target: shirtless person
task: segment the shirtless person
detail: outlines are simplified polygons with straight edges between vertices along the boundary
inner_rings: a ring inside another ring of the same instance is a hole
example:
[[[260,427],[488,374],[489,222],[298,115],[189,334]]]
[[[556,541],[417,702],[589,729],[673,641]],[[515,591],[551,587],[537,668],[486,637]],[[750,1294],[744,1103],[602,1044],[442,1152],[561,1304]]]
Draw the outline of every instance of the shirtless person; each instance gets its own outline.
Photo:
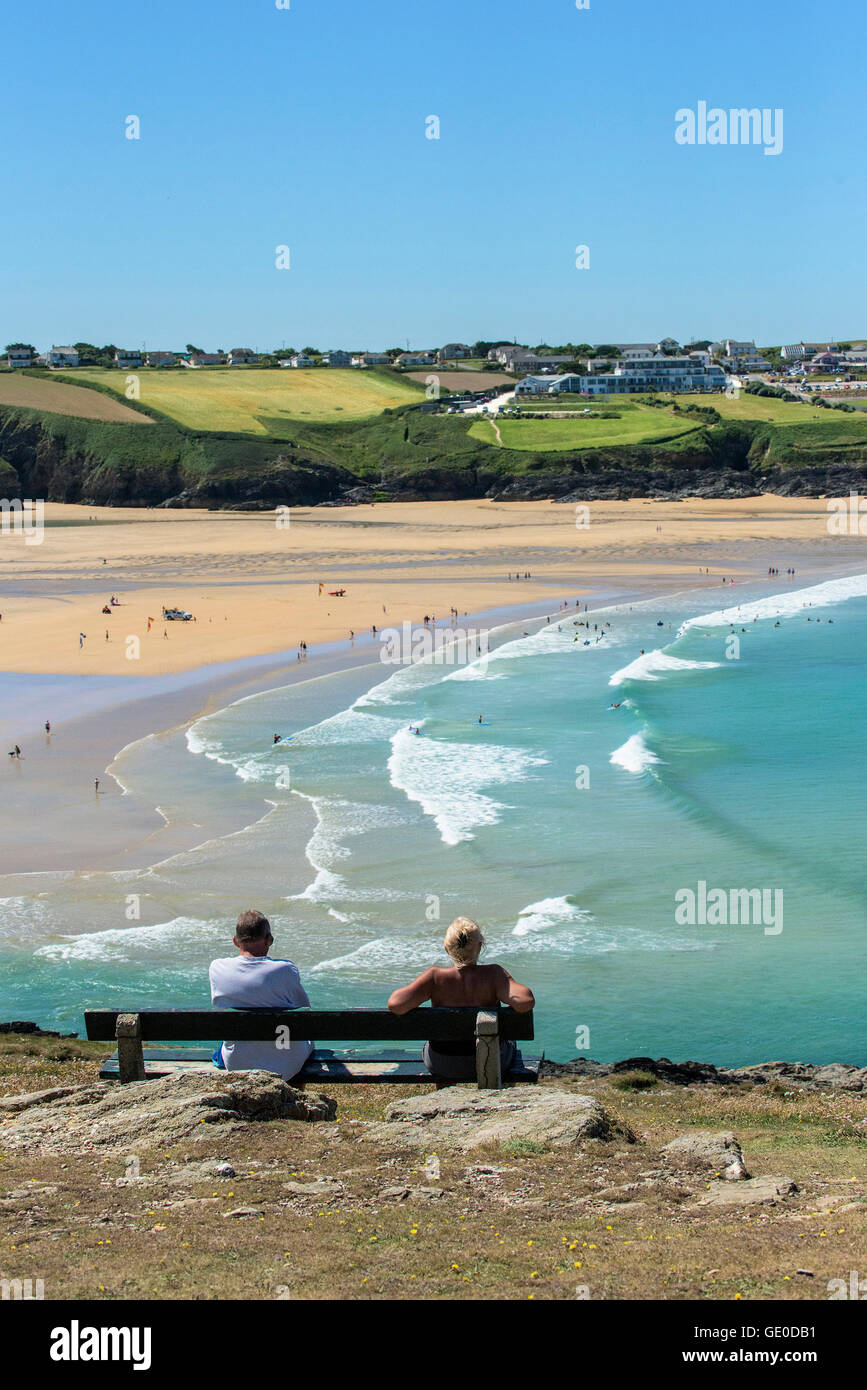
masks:
[[[532,991],[526,986],[515,981],[503,967],[495,964],[479,965],[478,959],[485,942],[478,923],[460,916],[448,928],[444,941],[445,950],[454,964],[451,968],[431,967],[418,976],[412,983],[393,992],[388,1001],[388,1009],[399,1016],[429,1001],[437,1007],[494,1007],[501,1002],[519,1012],[532,1011],[535,1001]],[[424,1063],[432,1074],[447,1080],[474,1080],[476,1075],[474,1039],[463,1041],[429,1041],[424,1046]],[[517,1058],[517,1050],[514,1041],[501,1040],[501,1070],[504,1074],[513,1067]]]

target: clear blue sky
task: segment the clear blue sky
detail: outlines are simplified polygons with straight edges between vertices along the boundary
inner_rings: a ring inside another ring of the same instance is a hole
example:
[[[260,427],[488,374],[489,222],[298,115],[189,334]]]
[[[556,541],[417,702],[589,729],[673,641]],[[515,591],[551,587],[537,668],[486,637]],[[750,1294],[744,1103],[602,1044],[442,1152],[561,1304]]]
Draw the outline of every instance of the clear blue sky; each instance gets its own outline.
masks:
[[[44,0],[4,7],[0,131],[2,158],[0,344],[21,338],[42,347],[77,340],[157,347],[374,347],[507,337],[531,343],[734,336],[767,344],[832,336],[867,338],[867,194],[864,177],[865,2],[841,0],[826,9],[806,0],[734,0],[685,6],[681,0],[591,0],[587,11],[566,0],[295,0],[283,11],[271,0]],[[676,110],[708,106],[784,109],[784,149],[777,158],[756,147],[679,146],[674,139]],[[290,246],[291,270],[275,269],[275,247]],[[141,118],[141,140],[124,138],[126,116]],[[590,270],[575,269],[577,244],[590,245]],[[441,119],[441,139],[424,138],[428,115]]]

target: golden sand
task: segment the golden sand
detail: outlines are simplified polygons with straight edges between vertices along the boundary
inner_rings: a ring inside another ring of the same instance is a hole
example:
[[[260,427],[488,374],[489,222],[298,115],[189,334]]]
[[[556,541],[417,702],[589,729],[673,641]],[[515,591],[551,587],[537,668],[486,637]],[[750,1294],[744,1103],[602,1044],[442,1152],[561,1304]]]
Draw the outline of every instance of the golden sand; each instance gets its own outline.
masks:
[[[745,580],[764,576],[771,562],[785,569],[792,558],[786,546],[819,546],[830,561],[855,559],[859,540],[828,536],[825,501],[768,497],[734,501],[642,501],[589,503],[586,515],[570,505],[537,502],[449,501],[292,510],[287,527],[285,515],[46,505],[43,543],[27,545],[22,535],[0,535],[0,664],[5,671],[137,675],[176,672],[309,644],[368,639],[372,625],[387,627],[428,615],[447,620],[451,606],[463,614],[550,600],[553,613],[562,599],[598,588],[639,588],[683,578],[685,588],[700,569]],[[190,610],[196,622],[162,622],[162,605]],[[107,615],[100,612],[113,593],[122,602]],[[529,580],[506,579],[517,571],[532,573]],[[328,592],[346,587],[344,598]]]

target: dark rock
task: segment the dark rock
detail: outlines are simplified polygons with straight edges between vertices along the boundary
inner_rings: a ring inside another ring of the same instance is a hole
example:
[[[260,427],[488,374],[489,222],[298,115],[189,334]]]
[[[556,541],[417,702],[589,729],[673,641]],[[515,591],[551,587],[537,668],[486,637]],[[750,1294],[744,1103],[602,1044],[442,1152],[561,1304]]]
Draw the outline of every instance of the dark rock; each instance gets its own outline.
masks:
[[[0,1022],[0,1034],[22,1034],[56,1038],[78,1038],[78,1033],[63,1034],[55,1031],[44,1030],[35,1023],[27,1021],[12,1021],[10,1022]]]
[[[601,1064],[590,1059],[580,1058],[564,1063],[558,1063],[545,1059],[540,1065],[540,1076],[579,1076],[600,1077],[634,1071],[648,1072],[661,1080],[675,1085],[706,1084],[724,1084],[728,1078],[711,1064],[688,1061],[674,1064],[667,1058],[634,1057],[613,1063]]]

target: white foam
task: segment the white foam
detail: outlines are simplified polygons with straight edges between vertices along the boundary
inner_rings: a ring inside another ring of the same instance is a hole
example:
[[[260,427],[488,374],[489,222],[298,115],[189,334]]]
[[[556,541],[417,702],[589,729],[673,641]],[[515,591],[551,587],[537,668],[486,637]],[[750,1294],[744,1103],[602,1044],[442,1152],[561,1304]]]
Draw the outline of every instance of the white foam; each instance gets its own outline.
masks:
[[[66,936],[41,947],[33,954],[53,960],[132,962],[150,954],[156,955],[162,964],[168,959],[170,947],[183,948],[192,933],[199,938],[205,937],[226,938],[227,928],[226,923],[215,923],[187,917],[179,917],[167,922],[146,926],[132,926]]]
[[[629,738],[626,743],[612,753],[610,757],[610,763],[620,767],[634,775],[639,775],[647,771],[655,764],[659,764],[661,760],[652,750],[648,748],[643,733],[636,733]]]
[[[403,936],[376,938],[343,955],[322,961],[308,969],[307,974],[345,972],[357,978],[370,975],[377,979],[399,983],[414,971],[418,971],[433,963],[441,952],[435,939],[414,941]]]
[[[688,619],[682,626],[678,636],[692,627],[738,625],[758,619],[776,618],[800,614],[806,607],[822,607],[844,602],[852,598],[867,596],[867,573],[828,581],[803,589],[781,594],[771,595],[755,601],[745,601],[737,605]]]
[[[513,937],[522,937],[534,933],[541,933],[565,923],[585,922],[592,920],[592,914],[569,902],[567,897],[545,899],[531,904],[521,910],[517,922],[512,931]]]
[[[627,680],[640,681],[658,681],[668,674],[685,671],[717,668],[721,663],[713,662],[704,662],[679,658],[670,655],[661,649],[655,649],[641,655],[628,665],[614,673],[609,680],[609,685],[618,686]]]
[[[499,823],[505,806],[482,793],[480,789],[525,780],[532,767],[542,765],[547,761],[517,749],[497,745],[450,742],[416,736],[402,729],[392,740],[392,753],[387,765],[392,785],[421,806],[424,813],[433,818],[444,844],[453,845],[473,838],[477,827]]]

